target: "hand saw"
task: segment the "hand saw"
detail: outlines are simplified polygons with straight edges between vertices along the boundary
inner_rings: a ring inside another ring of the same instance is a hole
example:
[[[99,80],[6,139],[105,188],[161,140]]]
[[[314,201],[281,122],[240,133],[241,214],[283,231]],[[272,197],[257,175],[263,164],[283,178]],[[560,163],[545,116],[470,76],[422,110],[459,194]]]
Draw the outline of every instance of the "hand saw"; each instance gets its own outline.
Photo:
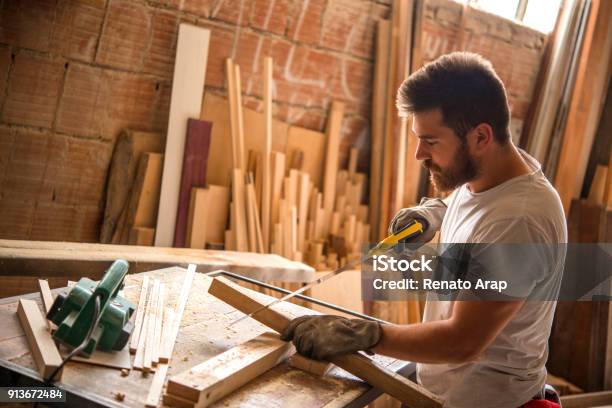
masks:
[[[417,236],[422,234],[427,227],[426,222],[413,220],[400,231],[387,237],[381,241],[373,248],[369,251],[365,257],[353,261],[311,282],[295,291],[288,294],[261,307],[247,315],[241,317],[230,324],[231,326],[266,309],[275,304],[285,301],[310,289],[333,277],[362,263],[371,260],[375,255],[383,253],[401,243],[406,243]]]

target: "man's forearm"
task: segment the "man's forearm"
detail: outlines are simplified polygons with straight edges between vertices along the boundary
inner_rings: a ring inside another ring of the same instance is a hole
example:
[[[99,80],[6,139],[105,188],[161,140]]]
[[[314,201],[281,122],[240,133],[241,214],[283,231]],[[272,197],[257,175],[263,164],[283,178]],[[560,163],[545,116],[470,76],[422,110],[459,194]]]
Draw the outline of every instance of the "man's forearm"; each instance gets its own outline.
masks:
[[[462,341],[461,337],[453,327],[448,320],[443,320],[409,325],[383,325],[381,339],[373,351],[380,354],[404,360],[425,363],[458,363],[471,360],[475,355],[475,351],[470,344]]]

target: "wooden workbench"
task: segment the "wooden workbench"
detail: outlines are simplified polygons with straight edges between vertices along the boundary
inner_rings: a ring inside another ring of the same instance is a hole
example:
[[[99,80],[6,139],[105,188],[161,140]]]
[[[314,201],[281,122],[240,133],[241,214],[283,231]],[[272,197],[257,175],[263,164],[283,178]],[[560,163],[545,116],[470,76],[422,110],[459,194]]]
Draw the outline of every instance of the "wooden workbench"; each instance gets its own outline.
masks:
[[[292,407],[363,406],[381,394],[358,379],[338,368],[334,368],[327,377],[319,378],[299,370],[290,368],[286,361],[219,402],[215,406]],[[238,311],[207,293],[211,278],[201,273],[196,273],[181,325],[169,371],[169,376],[179,373],[232,347],[255,337],[268,329],[252,319],[248,319],[230,328],[228,324],[241,315]],[[119,370],[73,362],[65,366],[61,385],[68,393],[67,403],[73,406],[104,406],[143,407],[153,376],[143,377],[140,371],[132,370],[128,377],[121,377]],[[16,315],[17,297],[0,300],[0,369],[5,370],[0,375],[0,379],[7,378],[7,373],[11,374],[12,381],[21,384],[33,384],[32,379],[39,378],[24,335]],[[165,281],[168,297],[168,305],[172,307],[179,293],[186,270],[178,266],[154,271],[128,275],[125,280],[124,296],[137,304],[142,279],[145,275]],[[405,362],[381,357],[377,361],[395,371],[409,371],[413,368]],[[302,307],[289,303],[280,305],[279,310],[289,315],[296,315]],[[125,400],[120,403],[113,398],[116,392],[125,394]],[[272,299],[265,295],[253,291],[260,299]],[[38,293],[22,296],[39,300]]]
[[[185,266],[196,263],[198,272],[208,272],[221,269],[259,280],[282,282],[307,282],[314,279],[315,273],[313,268],[303,263],[289,260],[278,255],[212,250],[121,245],[62,242],[7,240],[0,239],[0,274],[3,278],[3,284],[0,288],[0,298],[37,291],[37,279],[43,276],[48,280],[52,288],[64,285],[67,280],[77,280],[84,276],[95,280],[99,279],[114,260],[122,258],[130,263],[128,274],[175,266]]]

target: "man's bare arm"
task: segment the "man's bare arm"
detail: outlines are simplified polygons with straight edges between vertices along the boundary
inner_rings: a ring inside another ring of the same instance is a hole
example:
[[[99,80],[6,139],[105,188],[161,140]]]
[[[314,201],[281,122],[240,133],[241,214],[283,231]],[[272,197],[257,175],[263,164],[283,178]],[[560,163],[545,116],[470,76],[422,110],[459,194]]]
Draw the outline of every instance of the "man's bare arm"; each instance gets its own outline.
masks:
[[[407,325],[382,325],[382,339],[373,350],[377,353],[405,360],[426,363],[459,363],[473,360],[489,345],[523,305],[524,300],[513,301],[455,301],[450,319]]]

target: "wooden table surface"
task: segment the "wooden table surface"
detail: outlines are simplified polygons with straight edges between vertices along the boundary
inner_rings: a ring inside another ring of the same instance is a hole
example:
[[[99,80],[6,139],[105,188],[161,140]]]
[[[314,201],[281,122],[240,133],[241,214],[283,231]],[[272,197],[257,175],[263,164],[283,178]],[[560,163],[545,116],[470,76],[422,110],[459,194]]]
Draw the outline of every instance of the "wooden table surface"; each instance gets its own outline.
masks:
[[[381,393],[350,374],[336,367],[327,376],[320,378],[289,366],[284,362],[215,404],[215,406],[278,407],[318,407],[363,406]],[[182,372],[230,348],[255,337],[269,329],[252,319],[247,319],[232,327],[228,327],[231,322],[242,315],[239,311],[208,294],[211,278],[201,273],[196,273],[169,368],[169,376]],[[143,377],[140,371],[132,370],[127,377],[122,377],[119,370],[70,361],[65,366],[61,384],[68,392],[70,401],[80,406],[87,400],[89,405],[97,405],[93,401],[105,406],[143,407],[153,376]],[[26,339],[16,315],[17,297],[0,300],[0,364],[4,369],[37,378],[37,373]],[[168,306],[173,306],[180,291],[186,269],[177,266],[158,270],[129,275],[125,279],[124,296],[137,305],[142,280],[145,275],[165,282]],[[376,356],[378,363],[395,371],[405,368],[407,362]],[[290,303],[278,304],[278,310],[293,316],[302,315],[306,309]],[[125,394],[125,400],[119,403],[113,396],[117,393]],[[39,300],[38,293],[21,296]],[[263,300],[272,298],[263,294],[256,293]]]

